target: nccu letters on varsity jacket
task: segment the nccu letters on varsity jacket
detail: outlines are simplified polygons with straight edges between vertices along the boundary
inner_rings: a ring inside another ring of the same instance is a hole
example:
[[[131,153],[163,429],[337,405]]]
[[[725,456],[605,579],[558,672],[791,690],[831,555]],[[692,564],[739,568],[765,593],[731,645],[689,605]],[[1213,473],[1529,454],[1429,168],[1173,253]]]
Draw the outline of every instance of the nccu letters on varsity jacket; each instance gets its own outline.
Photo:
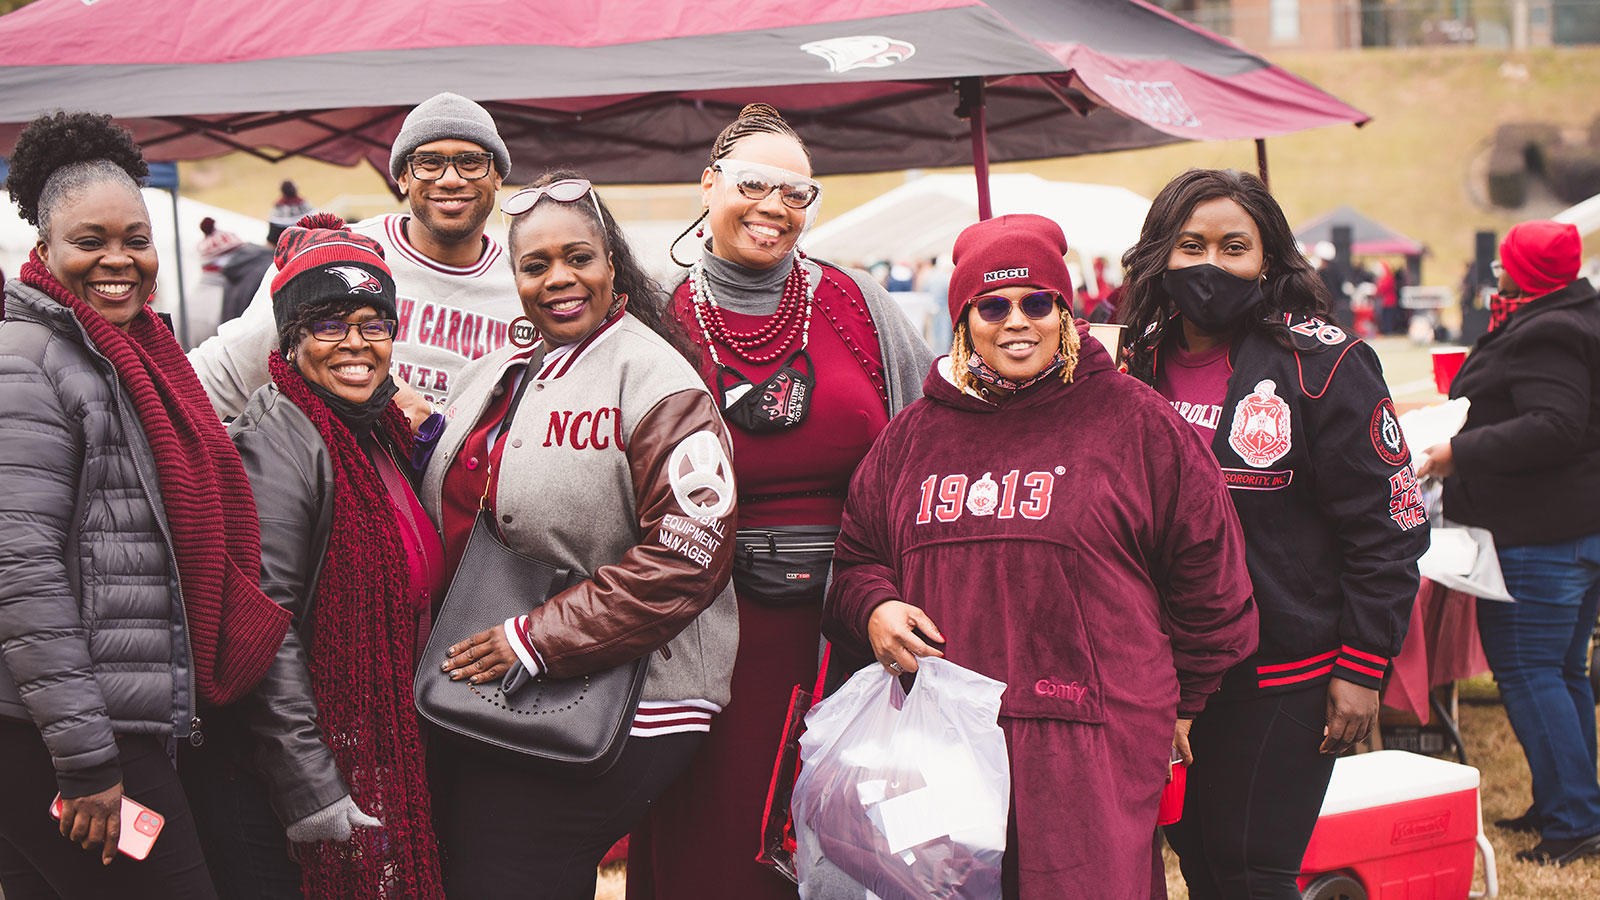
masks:
[[[1226,690],[1288,690],[1337,677],[1370,688],[1378,687],[1407,630],[1418,583],[1416,560],[1428,545],[1429,527],[1411,461],[1377,357],[1369,346],[1317,317],[1290,315],[1284,318],[1295,345],[1292,351],[1261,332],[1250,332],[1230,350],[1231,375],[1212,447],[1228,485],[1245,535],[1250,572],[1262,621],[1259,652],[1226,679]],[[1143,338],[1160,346],[1159,331]]]
[[[737,614],[729,584],[737,506],[729,437],[703,381],[682,357],[638,320],[624,313],[609,320],[582,342],[541,360],[514,416],[491,499],[501,532],[511,547],[552,564],[574,568],[585,579],[529,613],[522,636],[551,676],[569,677],[603,669],[654,652],[643,701],[702,701],[714,711],[728,700],[728,678],[737,641]],[[463,391],[446,413],[450,421],[424,479],[423,502],[437,516],[444,473],[512,366],[524,365],[533,352],[507,347],[472,364],[465,373]]]

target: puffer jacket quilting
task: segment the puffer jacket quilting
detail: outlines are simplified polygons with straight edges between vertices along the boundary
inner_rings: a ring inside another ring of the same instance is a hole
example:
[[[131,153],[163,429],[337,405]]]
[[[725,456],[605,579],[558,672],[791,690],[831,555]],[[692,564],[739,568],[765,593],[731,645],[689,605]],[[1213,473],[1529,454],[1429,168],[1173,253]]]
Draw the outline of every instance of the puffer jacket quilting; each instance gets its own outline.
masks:
[[[5,321],[0,322],[0,522],[0,715],[35,722],[52,754],[63,794],[79,796],[109,787],[120,778],[114,733],[189,736],[192,714],[189,654],[177,575],[157,479],[155,460],[135,413],[108,361],[91,349],[70,311],[29,286],[13,281],[5,286]]]

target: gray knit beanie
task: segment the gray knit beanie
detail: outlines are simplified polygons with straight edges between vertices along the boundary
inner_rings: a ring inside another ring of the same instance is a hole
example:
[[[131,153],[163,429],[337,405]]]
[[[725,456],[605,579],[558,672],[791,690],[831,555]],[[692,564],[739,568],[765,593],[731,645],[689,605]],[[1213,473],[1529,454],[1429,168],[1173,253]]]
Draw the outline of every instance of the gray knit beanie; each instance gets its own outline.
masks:
[[[497,169],[503,178],[510,173],[511,165],[510,155],[491,116],[481,105],[459,94],[444,91],[421,103],[408,114],[392,147],[390,164],[391,174],[397,181],[405,170],[407,157],[420,146],[434,141],[454,139],[467,141],[477,144],[493,155]]]

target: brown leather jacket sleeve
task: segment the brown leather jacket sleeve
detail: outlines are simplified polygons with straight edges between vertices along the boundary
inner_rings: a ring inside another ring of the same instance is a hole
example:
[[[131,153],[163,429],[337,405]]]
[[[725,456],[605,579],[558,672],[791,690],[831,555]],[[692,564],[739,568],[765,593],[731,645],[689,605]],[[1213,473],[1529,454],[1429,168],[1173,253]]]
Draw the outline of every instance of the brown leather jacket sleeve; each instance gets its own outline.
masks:
[[[667,396],[642,418],[633,431],[626,452],[634,490],[640,540],[615,563],[599,567],[593,577],[561,593],[529,615],[530,637],[548,673],[559,678],[599,671],[648,654],[667,644],[711,603],[730,579],[737,512],[729,436],[709,394],[691,389]]]

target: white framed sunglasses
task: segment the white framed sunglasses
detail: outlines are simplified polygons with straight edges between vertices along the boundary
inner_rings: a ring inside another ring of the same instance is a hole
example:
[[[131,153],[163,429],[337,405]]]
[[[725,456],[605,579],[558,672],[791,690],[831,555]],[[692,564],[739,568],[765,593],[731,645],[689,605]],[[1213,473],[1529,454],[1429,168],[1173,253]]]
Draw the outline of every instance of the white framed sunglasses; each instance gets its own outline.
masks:
[[[552,199],[564,203],[575,203],[588,196],[600,221],[605,221],[591,183],[585,179],[563,179],[546,185],[524,188],[504,200],[499,208],[508,215],[515,216],[528,212],[542,199],[547,196]]]
[[[817,200],[821,192],[821,185],[811,178],[789,170],[764,164],[729,158],[713,162],[712,169],[723,175],[746,199],[761,201],[778,190],[781,203],[792,209],[807,209]]]

